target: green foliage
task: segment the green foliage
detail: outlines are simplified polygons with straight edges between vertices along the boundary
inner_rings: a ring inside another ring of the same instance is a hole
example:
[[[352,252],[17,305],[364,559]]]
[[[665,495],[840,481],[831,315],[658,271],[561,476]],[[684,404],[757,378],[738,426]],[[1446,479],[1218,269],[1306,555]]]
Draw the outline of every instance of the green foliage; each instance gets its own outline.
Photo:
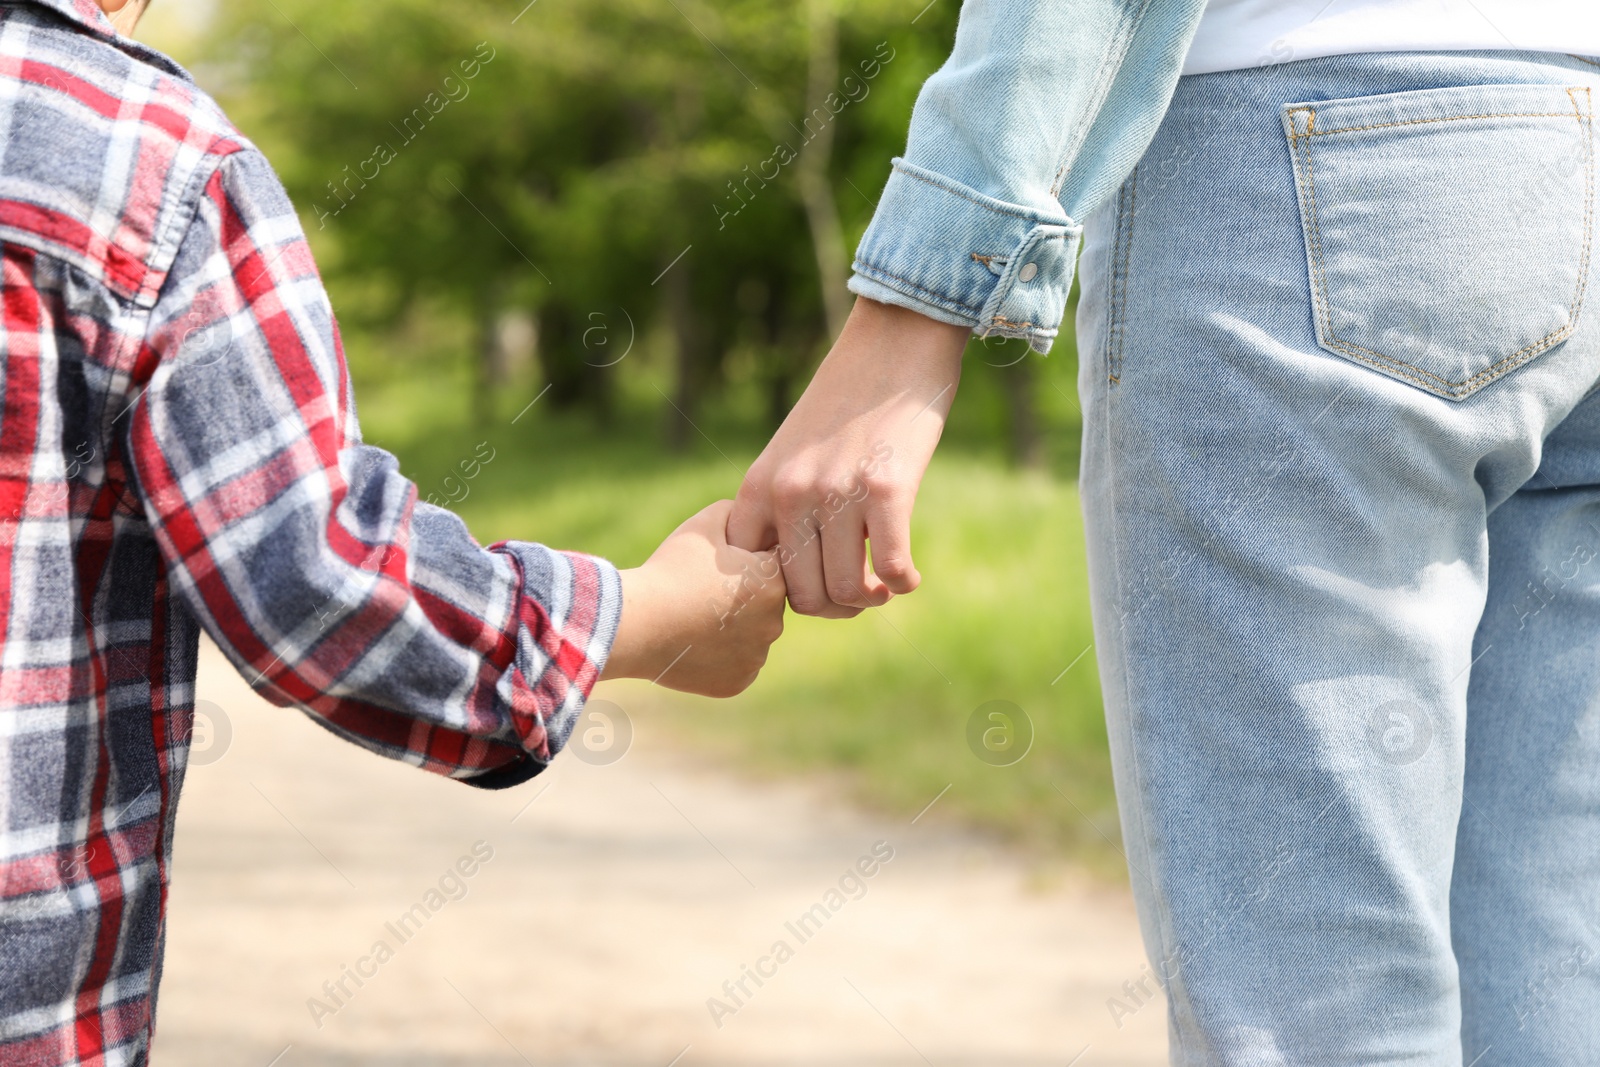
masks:
[[[911,817],[950,784],[929,818],[957,817],[1083,860],[1119,878],[1121,858],[1102,834],[1117,833],[1086,591],[1081,519],[1072,485],[1037,473],[1015,472],[971,452],[951,449],[937,456],[919,495],[913,542],[926,582],[917,592],[850,622],[790,617],[761,679],[746,694],[727,702],[695,700],[642,684],[611,693],[647,729],[676,731],[701,746],[722,750],[743,765],[783,770],[838,771],[857,796]],[[665,455],[649,436],[600,430],[576,413],[535,406],[514,425],[503,417],[484,427],[468,420],[466,409],[441,410],[422,383],[395,382],[369,394],[368,436],[399,453],[423,493],[460,494],[455,506],[484,542],[519,536],[602,554],[623,566],[637,565],[678,522],[711,500],[731,495],[762,441],[731,420],[704,426],[709,436],[683,456]],[[1033,748],[1015,767],[993,767],[976,758],[966,742],[967,720],[980,704],[1005,699],[1025,709],[1037,733]],[[495,458],[469,481],[460,481],[461,462],[492,451]]]
[[[497,390],[585,409],[602,422],[625,417],[662,427],[674,447],[699,438],[694,425],[721,412],[766,433],[783,417],[831,335],[829,303],[842,306],[850,251],[869,221],[891,157],[901,151],[917,89],[948,52],[958,7],[948,0],[535,0],[462,0],[448,5],[432,0],[274,0],[269,4],[221,5],[201,44],[165,28],[201,78],[277,165],[311,235],[362,384],[400,376],[433,378],[443,402],[472,398],[480,418]],[[952,435],[996,455],[1070,472],[1078,423],[1068,340],[1046,361],[1010,344],[976,349]],[[530,315],[537,326],[536,367],[519,375],[499,350],[495,323],[509,310]]]
[[[830,338],[824,274],[842,275],[904,137],[917,88],[949,51],[956,1],[688,0],[454,0],[279,0],[222,6],[206,38],[183,55],[279,168],[309,231],[341,321],[367,439],[396,451],[421,493],[457,506],[483,541],[521,537],[637,563],[685,516],[732,491]],[[731,703],[675,702],[656,689],[624,697],[631,709],[760,766],[842,769],[860,794],[912,816],[949,785],[929,819],[952,813],[1103,861],[1118,860],[1094,825],[1116,832],[1093,653],[1052,682],[1090,643],[1076,496],[1067,481],[1006,469],[1008,458],[1070,475],[1077,459],[1076,357],[1069,336],[1044,360],[1015,342],[973,343],[944,444],[920,495],[915,534],[925,589],[847,624],[793,618],[760,683]],[[1020,704],[1038,731],[1033,750],[1015,767],[988,767],[966,747],[967,717],[994,698]],[[514,309],[538,321],[537,365],[518,372],[493,367],[494,321]],[[817,82],[836,88],[837,117],[806,125]],[[663,421],[677,452],[660,448]]]
[[[760,0],[543,0],[522,10],[502,2],[279,0],[270,5],[231,5],[219,15],[209,53],[230,110],[274,158],[307,223],[347,327],[388,328],[419,298],[467,317],[482,328],[509,306],[534,310],[544,328],[540,354],[557,403],[589,400],[603,409],[615,379],[581,340],[589,315],[623,309],[635,323],[667,322],[686,367],[676,398],[693,406],[721,384],[728,353],[741,346],[757,350],[756,373],[779,392],[767,415],[777,415],[826,336],[815,237],[836,230],[846,262],[829,263],[837,284],[904,134],[916,88],[949,47],[955,5],[919,11],[911,0],[876,0],[844,6]],[[799,170],[818,164],[839,208],[818,224],[806,215]],[[828,76],[821,111],[807,84],[813,66]]]

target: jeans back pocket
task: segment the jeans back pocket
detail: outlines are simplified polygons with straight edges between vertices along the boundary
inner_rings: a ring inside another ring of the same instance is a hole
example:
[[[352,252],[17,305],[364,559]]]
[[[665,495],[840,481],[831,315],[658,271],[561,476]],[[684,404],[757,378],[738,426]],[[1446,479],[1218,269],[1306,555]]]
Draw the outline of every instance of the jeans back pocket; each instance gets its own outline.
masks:
[[[1550,85],[1491,85],[1427,90],[1284,106],[1282,118],[1292,153],[1305,239],[1316,336],[1321,347],[1442,397],[1459,401],[1565,340],[1577,326],[1589,269],[1595,178],[1590,89]]]

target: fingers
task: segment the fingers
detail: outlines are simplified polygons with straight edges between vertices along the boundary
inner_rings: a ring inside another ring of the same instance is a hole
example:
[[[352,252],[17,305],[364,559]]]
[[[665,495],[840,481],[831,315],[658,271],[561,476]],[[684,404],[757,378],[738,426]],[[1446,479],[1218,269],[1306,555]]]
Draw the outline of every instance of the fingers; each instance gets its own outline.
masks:
[[[877,607],[889,600],[890,590],[867,568],[866,529],[854,508],[848,508],[823,526],[821,534],[824,589],[833,604],[858,608]]]
[[[735,509],[735,501],[724,499],[713,502],[684,522],[681,528],[687,528],[706,533],[715,544],[727,543],[726,534],[730,516]]]
[[[738,611],[753,603],[766,609],[781,605],[784,599],[785,585],[776,549],[749,551],[729,545],[725,538],[727,524],[735,506],[735,501],[721,500],[705,507],[680,526],[678,532],[704,538],[714,554],[711,563],[721,573],[723,583],[732,589],[733,606]]]
[[[765,558],[759,565],[764,573],[773,573],[779,563],[789,602],[795,613],[825,618],[852,618],[866,608],[880,606],[894,595],[909,593],[921,583],[910,547],[911,496],[881,487],[864,499],[864,518],[859,505],[848,505],[836,513],[822,506],[807,513],[796,507],[811,494],[792,492],[788,512],[793,513],[775,530],[761,510],[746,501],[753,499],[746,487],[741,487],[741,499],[713,502],[683,525],[703,535],[717,545],[727,545]],[[871,563],[868,567],[867,541],[871,544]]]
[[[740,693],[755,681],[767,660],[770,648],[783,632],[785,588],[776,552],[772,550],[750,553],[734,550],[740,558],[742,575],[733,594],[733,606],[719,618],[715,632],[701,635],[699,647],[686,656],[675,677],[669,675],[663,684],[705,696],[728,697]]]
[[[759,612],[774,613],[779,620],[777,631],[781,632],[781,619],[786,587],[776,548],[751,551],[732,546],[724,539],[727,523],[736,506],[735,502],[724,500],[711,505],[695,516],[693,522],[704,525],[704,532],[711,540],[714,548],[728,561],[724,566],[736,566],[738,570],[737,587],[734,594],[735,610],[740,611],[752,606]],[[769,640],[776,640],[775,632]]]
[[[898,595],[912,592],[920,583],[920,575],[913,562],[910,540],[910,522],[913,501],[896,494],[886,494],[869,501],[866,514],[867,533],[870,540],[873,571],[891,593]]]
[[[860,613],[861,607],[837,604],[828,596],[824,571],[821,531],[826,528],[812,519],[783,523],[779,531],[779,555],[787,588],[789,604],[796,613],[824,618],[850,618]]]
[[[768,645],[777,640],[782,633],[786,587],[776,550],[754,553],[754,571],[759,579],[759,585],[752,597],[758,609],[758,614],[768,614],[770,618],[761,635]]]
[[[607,666],[607,677],[644,677],[671,688],[707,696],[732,696],[751,684],[766,661],[769,649],[782,633],[786,589],[778,555],[772,550],[749,552],[729,546],[724,539],[733,501],[716,502],[687,519],[639,568],[622,572],[625,593],[622,616]]]
[[[755,551],[772,548],[777,542],[776,532],[766,495],[752,479],[757,476],[754,471],[741,484],[727,520],[726,537],[728,545],[748,551]]]

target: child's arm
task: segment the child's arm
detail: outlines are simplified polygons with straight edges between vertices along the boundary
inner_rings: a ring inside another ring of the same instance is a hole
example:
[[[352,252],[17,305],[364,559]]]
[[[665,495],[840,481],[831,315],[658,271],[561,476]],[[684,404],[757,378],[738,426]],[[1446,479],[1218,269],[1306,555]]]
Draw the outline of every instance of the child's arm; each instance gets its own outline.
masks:
[[[676,640],[692,646],[660,681],[701,692],[736,693],[754,676],[781,619],[782,580],[761,585],[745,609],[736,613],[730,571],[776,569],[764,557],[731,549],[710,536],[704,513],[667,541],[651,562],[623,577],[606,561],[517,541],[481,548],[454,514],[420,501],[390,455],[360,442],[335,321],[293,208],[264,158],[249,148],[227,158],[209,181],[150,320],[123,444],[172,589],[252,684],[275,703],[299,705],[340,735],[383,754],[482,785],[512,784],[537,773],[564,743],[617,638],[617,657],[607,672],[656,677]]]

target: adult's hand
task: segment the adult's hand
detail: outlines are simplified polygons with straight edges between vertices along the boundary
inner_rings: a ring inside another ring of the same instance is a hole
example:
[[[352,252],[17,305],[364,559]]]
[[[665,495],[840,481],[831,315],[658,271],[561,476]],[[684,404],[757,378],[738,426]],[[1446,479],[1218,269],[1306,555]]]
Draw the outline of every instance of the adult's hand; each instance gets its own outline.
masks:
[[[740,489],[728,525],[729,544],[752,552],[777,547],[792,610],[801,614],[843,619],[915,588],[921,580],[910,551],[910,520],[918,487],[941,433],[958,385],[962,355],[970,330],[859,297],[841,334],[798,403],[748,473]],[[871,545],[871,570],[867,563],[867,540]]]

